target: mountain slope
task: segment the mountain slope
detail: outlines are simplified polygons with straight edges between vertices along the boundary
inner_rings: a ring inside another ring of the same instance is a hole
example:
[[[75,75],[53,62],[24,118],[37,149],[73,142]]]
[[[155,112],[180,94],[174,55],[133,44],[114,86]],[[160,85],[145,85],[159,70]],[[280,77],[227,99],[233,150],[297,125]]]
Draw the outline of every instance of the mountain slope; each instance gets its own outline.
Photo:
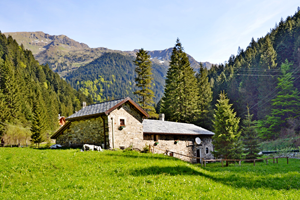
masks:
[[[133,63],[134,57],[127,55],[123,55],[119,53],[104,53],[104,54],[90,63],[77,69],[66,76],[66,80],[69,81],[74,88],[79,89],[86,95],[91,94],[94,100],[99,102],[113,98],[122,98],[128,96],[134,99],[137,98],[132,94],[135,90],[135,67],[136,67]],[[152,67],[153,75],[154,79],[153,84],[153,89],[156,97],[155,101],[157,102],[162,96],[162,94],[164,87],[164,76],[166,73],[167,68],[160,65],[154,63]]]
[[[30,133],[30,128],[35,122],[39,121],[40,128],[44,134],[51,134],[51,131],[55,130],[58,125],[57,117],[59,113],[66,116],[73,114],[77,110],[81,109],[81,105],[83,101],[87,101],[89,105],[93,101],[88,101],[87,97],[73,88],[66,81],[62,80],[58,74],[53,72],[47,65],[40,65],[35,59],[31,51],[25,50],[11,37],[7,37],[3,34],[0,33],[0,135],[9,133],[18,134],[23,134],[23,129]],[[6,137],[12,139],[12,135]]]
[[[105,53],[110,52],[117,52],[122,54],[127,55],[135,56],[135,54],[138,50],[129,51],[125,51],[113,50],[101,47],[97,48],[90,48],[85,44],[77,42],[63,35],[55,36],[57,35],[51,35],[41,32],[9,32],[4,34],[7,36],[10,35],[15,39],[27,49],[31,50],[34,54],[36,59],[42,64],[49,64],[50,68],[54,71],[59,73],[63,78],[68,73],[77,69],[78,67],[83,66],[91,62]],[[161,50],[149,51],[153,61],[164,66],[168,66],[170,58],[172,52],[172,48],[167,48],[169,49]],[[199,69],[199,64],[192,56],[188,55],[192,66],[197,73]],[[208,62],[203,62],[204,67],[210,68],[211,64]]]

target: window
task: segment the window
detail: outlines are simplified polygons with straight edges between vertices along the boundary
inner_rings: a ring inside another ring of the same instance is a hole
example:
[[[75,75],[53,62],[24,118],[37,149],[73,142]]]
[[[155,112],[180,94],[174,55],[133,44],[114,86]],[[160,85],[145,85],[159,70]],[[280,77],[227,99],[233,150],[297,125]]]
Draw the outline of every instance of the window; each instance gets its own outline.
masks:
[[[206,148],[206,154],[210,153],[209,152],[209,148],[207,146]]]
[[[125,126],[125,119],[120,119],[120,126]]]
[[[154,141],[158,141],[158,135],[154,135]]]

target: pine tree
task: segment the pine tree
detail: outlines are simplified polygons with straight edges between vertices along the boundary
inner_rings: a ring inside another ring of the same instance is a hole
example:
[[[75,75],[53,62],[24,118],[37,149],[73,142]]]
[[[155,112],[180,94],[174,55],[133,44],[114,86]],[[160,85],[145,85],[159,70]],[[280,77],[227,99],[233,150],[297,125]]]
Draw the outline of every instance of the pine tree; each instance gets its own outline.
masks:
[[[220,157],[226,159],[230,159],[240,157],[239,152],[240,149],[239,144],[239,136],[240,138],[239,126],[240,118],[236,118],[236,112],[231,108],[232,104],[229,104],[229,100],[224,92],[221,92],[217,101],[213,122],[215,135],[213,137],[214,152],[213,153],[216,157]],[[228,166],[228,162],[226,162],[226,166]]]
[[[213,112],[211,107],[212,97],[212,91],[210,83],[208,79],[208,73],[207,69],[203,67],[202,63],[200,63],[200,67],[199,74],[197,74],[197,76],[199,91],[198,102],[199,118],[197,122],[198,125],[207,129],[211,129],[212,112]]]
[[[258,143],[259,139],[258,134],[256,130],[256,122],[252,120],[253,115],[250,115],[249,109],[248,107],[248,112],[244,120],[243,119],[242,134],[244,146],[244,152],[246,155],[246,159],[256,159],[261,156],[257,154],[260,152]]]
[[[40,94],[37,94],[36,98],[33,101],[33,111],[34,115],[32,123],[31,129],[30,129],[32,133],[31,138],[33,143],[39,144],[44,141],[43,132],[44,134],[45,128],[45,124],[43,118],[44,117],[43,112],[44,112],[42,107],[41,104],[42,98],[40,98]]]
[[[150,60],[150,56],[142,47],[136,54],[136,60],[135,58],[134,63],[137,67],[135,69],[137,76],[135,79],[136,83],[136,85],[139,89],[134,92],[135,95],[138,95],[138,102],[144,110],[148,113],[151,118],[156,118],[158,117],[155,111],[153,97],[154,99],[154,93],[152,89],[152,85],[151,84],[153,79],[152,74],[152,70],[151,66],[152,64]]]
[[[178,38],[175,46],[173,49],[171,57],[170,66],[167,73],[164,95],[162,99],[162,112],[164,112],[167,120],[182,122],[186,122],[190,123],[196,121],[197,117],[198,110],[197,109],[198,95],[197,80],[191,67],[187,54],[183,52],[183,48]]]
[[[276,97],[272,101],[271,114],[266,116],[265,120],[261,120],[259,124],[259,131],[262,137],[267,139],[268,138],[276,138],[278,135],[281,128],[287,127],[287,120],[290,118],[296,118],[300,116],[299,112],[300,106],[300,94],[298,90],[294,86],[293,82],[294,78],[291,72],[288,72],[292,64],[287,61],[286,59],[285,63],[282,63],[281,68],[282,76],[278,78],[278,83],[276,89],[279,90]]]

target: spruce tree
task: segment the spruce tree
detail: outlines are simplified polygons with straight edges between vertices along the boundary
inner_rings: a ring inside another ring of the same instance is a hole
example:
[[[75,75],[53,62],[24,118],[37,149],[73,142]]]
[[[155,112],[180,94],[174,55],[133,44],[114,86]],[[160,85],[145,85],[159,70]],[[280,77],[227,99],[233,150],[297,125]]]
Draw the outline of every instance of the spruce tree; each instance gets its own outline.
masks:
[[[299,112],[300,106],[300,94],[298,90],[294,86],[294,77],[292,76],[292,72],[289,72],[290,66],[293,65],[286,60],[285,63],[282,63],[281,68],[282,76],[278,78],[278,83],[276,89],[279,90],[276,96],[272,101],[271,110],[271,114],[266,116],[265,119],[259,122],[259,131],[262,137],[266,139],[271,138],[276,138],[278,135],[281,129],[287,126],[287,120],[290,118],[296,118],[300,116]]]
[[[151,118],[156,118],[158,117],[155,111],[153,97],[154,99],[154,93],[152,89],[152,85],[151,84],[153,79],[152,74],[152,70],[151,66],[152,64],[150,60],[150,56],[147,51],[145,51],[142,47],[136,54],[136,60],[135,58],[134,63],[137,67],[135,69],[137,76],[135,79],[136,83],[136,85],[139,89],[134,92],[135,95],[138,95],[138,102],[144,110],[148,113]]]
[[[236,112],[231,108],[232,104],[229,104],[229,100],[224,92],[221,92],[217,101],[214,117],[213,124],[215,134],[212,139],[213,139],[214,150],[213,153],[216,157],[220,158],[229,159],[240,157],[239,152],[240,154],[240,146],[239,148],[240,143],[239,136],[240,138],[239,126],[240,118],[236,118]],[[226,162],[226,166],[228,166],[228,162]]]
[[[36,98],[33,101],[33,111],[34,115],[31,128],[32,135],[31,136],[32,142],[39,145],[40,143],[44,141],[44,137],[43,134],[45,130],[45,123],[43,117],[44,117],[43,112],[44,112],[42,107],[41,102],[42,98],[40,98],[40,94],[37,94]]]
[[[172,51],[170,66],[167,73],[164,95],[162,99],[162,112],[164,112],[167,120],[192,123],[196,121],[198,112],[197,108],[198,96],[197,80],[194,74],[196,74],[191,67],[187,54],[183,52],[183,48],[178,38],[176,44]]]
[[[203,67],[202,63],[200,63],[200,67],[199,74],[197,74],[198,87],[199,87],[198,101],[197,103],[198,105],[199,117],[197,121],[198,125],[207,129],[211,129],[212,112],[213,112],[211,107],[212,97],[212,91],[210,83],[208,79],[208,71],[207,69]]]
[[[243,123],[242,130],[242,134],[244,146],[244,152],[246,155],[246,159],[256,159],[261,156],[257,154],[260,152],[258,143],[259,139],[258,134],[256,130],[256,122],[252,120],[253,115],[250,115],[249,108],[246,116],[242,123]]]
[[[266,36],[265,40],[262,46],[260,60],[259,64],[260,68],[262,71],[260,75],[263,75],[258,77],[258,101],[260,102],[258,105],[258,117],[259,119],[263,119],[266,115],[270,114],[271,108],[271,104],[268,99],[265,95],[275,87],[276,83],[276,78],[272,77],[273,73],[272,72],[277,65],[276,61],[276,57],[277,55],[275,50],[274,50],[272,42],[269,36]]]

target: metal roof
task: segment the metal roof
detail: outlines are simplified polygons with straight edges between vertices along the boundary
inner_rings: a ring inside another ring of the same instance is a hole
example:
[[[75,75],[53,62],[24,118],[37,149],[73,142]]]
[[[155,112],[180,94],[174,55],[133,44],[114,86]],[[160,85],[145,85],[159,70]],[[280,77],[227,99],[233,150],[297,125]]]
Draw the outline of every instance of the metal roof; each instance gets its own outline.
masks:
[[[214,135],[214,133],[201,127],[197,126],[193,124],[183,123],[168,121],[156,120],[144,119],[142,125],[143,123],[143,132],[146,134],[164,134],[183,135]]]

